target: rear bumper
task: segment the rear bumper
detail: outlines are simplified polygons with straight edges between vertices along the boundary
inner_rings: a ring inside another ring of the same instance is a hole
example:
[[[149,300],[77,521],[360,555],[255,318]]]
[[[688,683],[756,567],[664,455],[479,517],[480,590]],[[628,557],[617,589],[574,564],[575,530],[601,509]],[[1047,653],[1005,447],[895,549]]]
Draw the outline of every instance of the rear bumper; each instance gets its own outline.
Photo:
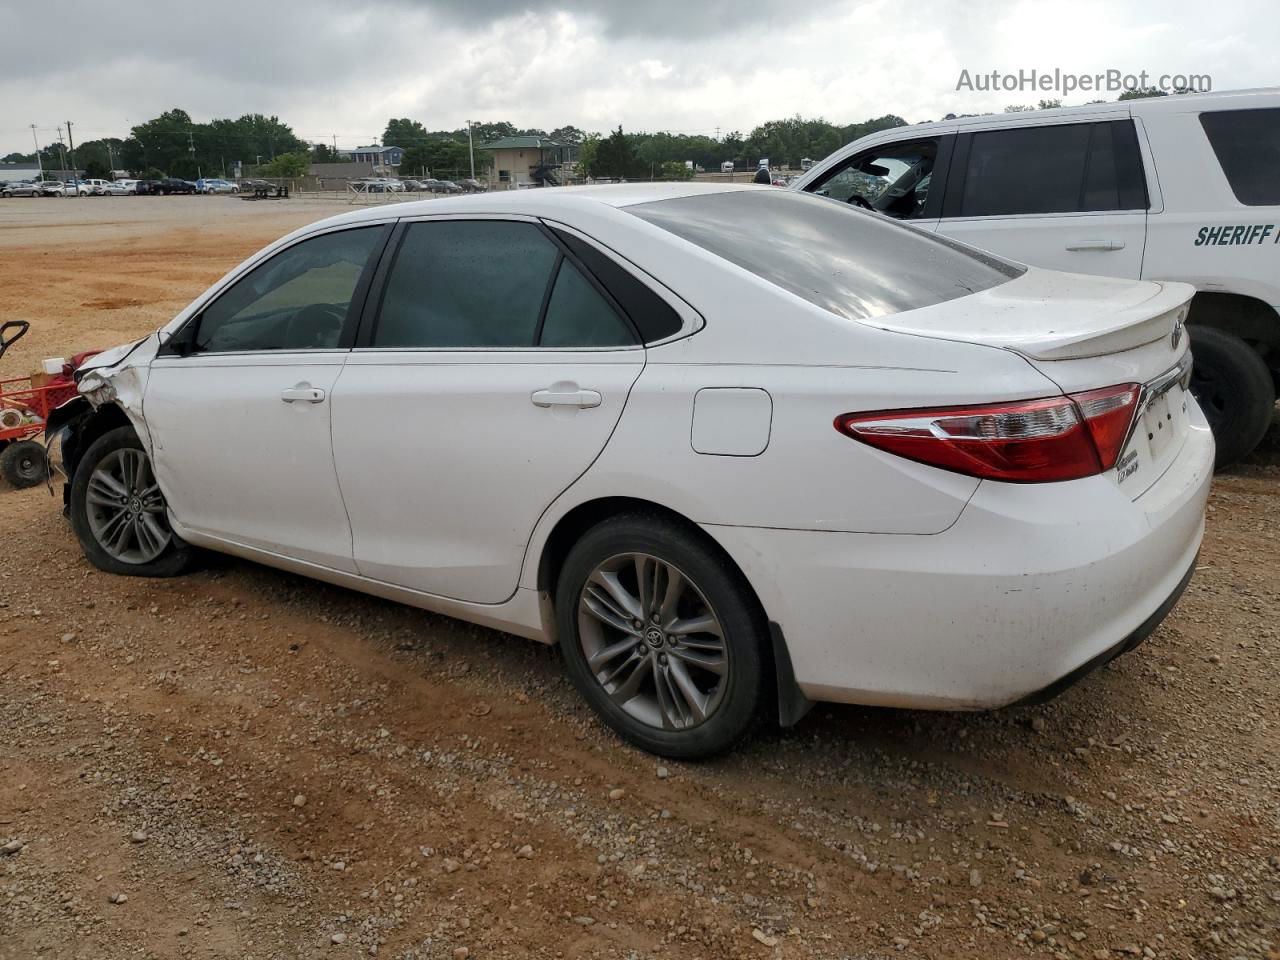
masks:
[[[1163,621],[1172,610],[1191,581],[1196,565],[1194,559],[1170,596],[1139,627],[1113,647],[1103,652],[1047,686],[1016,701],[1012,706],[1027,706],[1047,702],[1060,694],[1086,676],[1120,656],[1138,647]]]
[[[1018,485],[982,483],[954,526],[937,535],[858,534],[713,526],[705,527],[740,564],[784,636],[800,690],[810,699],[936,709],[983,709],[1053,695],[1073,680],[1140,642],[1168,613],[1189,579],[1203,534],[1204,507],[1212,474],[1213,441],[1197,408],[1184,447],[1165,474],[1135,501],[1107,475],[1067,483]]]

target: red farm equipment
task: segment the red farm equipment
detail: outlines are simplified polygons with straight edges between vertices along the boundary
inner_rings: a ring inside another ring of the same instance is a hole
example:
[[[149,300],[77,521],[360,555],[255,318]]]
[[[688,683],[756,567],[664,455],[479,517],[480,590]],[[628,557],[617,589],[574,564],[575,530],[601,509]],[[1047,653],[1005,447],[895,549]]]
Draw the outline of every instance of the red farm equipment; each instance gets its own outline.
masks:
[[[36,439],[43,430],[50,411],[75,396],[77,392],[70,363],[54,374],[38,373],[31,376],[0,380],[0,475],[13,487],[20,488],[33,486],[46,480],[48,466],[45,447]],[[0,325],[0,356],[28,331],[29,325],[26,321],[10,321]]]

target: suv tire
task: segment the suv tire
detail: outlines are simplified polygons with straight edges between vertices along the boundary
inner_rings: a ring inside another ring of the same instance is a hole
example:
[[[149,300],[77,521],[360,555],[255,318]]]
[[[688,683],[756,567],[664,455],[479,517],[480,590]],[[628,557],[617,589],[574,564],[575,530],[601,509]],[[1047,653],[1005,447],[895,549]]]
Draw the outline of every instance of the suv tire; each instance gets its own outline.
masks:
[[[1216,446],[1215,466],[1221,468],[1237,461],[1253,451],[1266,433],[1273,419],[1276,397],[1275,386],[1268,368],[1260,356],[1240,338],[1213,327],[1194,324],[1188,326],[1193,357],[1191,391],[1200,403],[1214,435]]]

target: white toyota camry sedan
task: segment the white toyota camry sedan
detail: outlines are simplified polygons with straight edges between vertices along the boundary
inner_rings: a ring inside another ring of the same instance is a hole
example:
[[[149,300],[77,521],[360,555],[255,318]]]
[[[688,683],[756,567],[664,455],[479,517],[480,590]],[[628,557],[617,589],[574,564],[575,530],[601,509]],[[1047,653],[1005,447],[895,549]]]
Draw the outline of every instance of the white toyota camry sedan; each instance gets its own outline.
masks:
[[[157,333],[99,356],[79,371],[80,398],[58,411],[50,432],[61,438],[70,522],[89,560],[110,573],[165,576],[187,569],[198,547],[228,553],[557,645],[582,697],[623,737],[658,754],[693,758],[728,748],[760,716],[792,724],[814,700],[946,709],[990,708],[1042,698],[1140,642],[1170,610],[1194,570],[1213,459],[1212,437],[1187,387],[1191,361],[1183,325],[1191,286],[1068,275],[1026,267],[828,199],[768,188],[675,184],[501,192],[357,211],[313,224],[281,239],[230,272]]]

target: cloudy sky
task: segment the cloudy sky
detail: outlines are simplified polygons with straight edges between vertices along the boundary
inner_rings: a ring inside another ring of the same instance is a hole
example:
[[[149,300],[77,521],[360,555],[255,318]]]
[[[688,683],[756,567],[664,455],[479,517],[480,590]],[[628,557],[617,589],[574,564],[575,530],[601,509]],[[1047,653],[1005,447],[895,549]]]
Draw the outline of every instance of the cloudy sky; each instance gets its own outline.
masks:
[[[462,127],[465,120],[500,120],[547,129],[570,123],[592,131],[613,127],[715,134],[798,113],[844,123],[893,112],[915,122],[953,113],[993,110],[1057,93],[956,91],[961,71],[1061,70],[1080,75],[1106,71],[1209,74],[1215,90],[1280,84],[1280,23],[1272,0],[1222,0],[1218,2],[1098,0],[1068,3],[918,0],[830,0],[809,4],[713,0],[344,0],[233,0],[191,5],[139,0],[120,9],[70,0],[45,15],[7,0],[0,3],[0,154],[32,148],[30,124],[37,123],[42,144],[53,140],[57,123],[71,119],[78,139],[117,134],[176,105],[200,120],[256,112],[278,115],[304,137],[349,147],[373,141],[390,116],[411,116],[433,129]],[[1073,93],[1067,103],[1083,102],[1099,95]]]

